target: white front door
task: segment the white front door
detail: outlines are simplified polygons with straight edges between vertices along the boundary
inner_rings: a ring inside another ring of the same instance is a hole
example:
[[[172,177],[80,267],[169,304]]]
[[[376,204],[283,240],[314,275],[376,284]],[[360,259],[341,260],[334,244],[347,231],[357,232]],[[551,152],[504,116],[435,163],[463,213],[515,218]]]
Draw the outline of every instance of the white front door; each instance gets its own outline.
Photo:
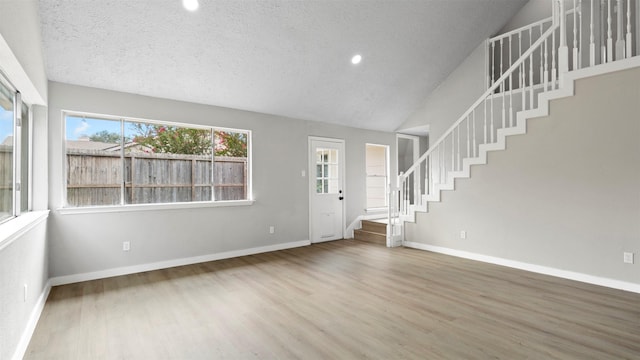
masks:
[[[309,176],[310,206],[310,239],[312,243],[339,239],[343,239],[344,224],[344,140],[309,137]]]

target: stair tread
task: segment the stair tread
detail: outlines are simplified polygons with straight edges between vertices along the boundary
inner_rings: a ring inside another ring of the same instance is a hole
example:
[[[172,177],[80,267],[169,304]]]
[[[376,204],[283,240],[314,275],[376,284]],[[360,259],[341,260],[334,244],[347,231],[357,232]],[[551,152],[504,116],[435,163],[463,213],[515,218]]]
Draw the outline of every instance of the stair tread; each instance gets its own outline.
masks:
[[[368,230],[359,229],[355,229],[354,232],[357,232],[371,234],[383,236],[386,236],[386,232],[384,233],[377,232]]]

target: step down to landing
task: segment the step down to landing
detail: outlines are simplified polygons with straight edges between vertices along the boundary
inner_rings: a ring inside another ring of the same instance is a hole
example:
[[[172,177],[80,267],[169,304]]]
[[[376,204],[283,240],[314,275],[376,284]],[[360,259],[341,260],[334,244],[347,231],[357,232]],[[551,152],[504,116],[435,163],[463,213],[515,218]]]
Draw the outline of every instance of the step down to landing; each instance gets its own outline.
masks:
[[[362,220],[362,228],[354,230],[354,239],[387,246],[386,245],[386,223],[379,222],[367,220]]]

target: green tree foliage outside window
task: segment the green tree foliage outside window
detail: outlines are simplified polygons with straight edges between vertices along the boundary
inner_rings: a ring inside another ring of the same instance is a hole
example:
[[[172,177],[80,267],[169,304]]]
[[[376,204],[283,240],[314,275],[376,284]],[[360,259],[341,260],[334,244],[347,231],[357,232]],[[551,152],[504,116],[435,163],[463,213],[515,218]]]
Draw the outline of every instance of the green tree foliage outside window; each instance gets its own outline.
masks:
[[[222,131],[215,131],[215,156],[240,157],[247,157],[247,134],[245,133]]]
[[[102,130],[89,136],[89,140],[91,141],[107,143],[120,144],[122,140],[122,136],[118,133],[114,132],[110,132],[106,130]],[[125,143],[130,141],[130,138],[125,138]]]
[[[137,123],[130,124],[136,134],[133,141],[149,148],[156,153],[165,153],[199,155],[210,155],[213,147],[215,156],[238,157],[247,157],[247,134],[238,132],[220,131],[214,131],[215,141],[212,143],[210,130],[178,127],[172,126]]]

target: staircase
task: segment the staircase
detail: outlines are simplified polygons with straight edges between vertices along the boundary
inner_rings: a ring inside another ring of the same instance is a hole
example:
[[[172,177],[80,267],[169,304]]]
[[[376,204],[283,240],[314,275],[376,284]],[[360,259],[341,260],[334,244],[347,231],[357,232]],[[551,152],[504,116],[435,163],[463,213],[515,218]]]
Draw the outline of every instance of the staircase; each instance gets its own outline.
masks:
[[[564,0],[551,0],[552,17],[490,39],[487,43],[488,62],[487,90],[441,137],[431,144],[429,149],[405,172],[399,174],[397,186],[390,186],[390,205],[388,217],[387,242],[391,246],[401,245],[404,238],[404,222],[415,222],[415,212],[428,212],[428,203],[440,201],[442,191],[455,190],[455,180],[470,178],[472,166],[487,164],[487,154],[492,151],[506,150],[506,137],[526,134],[527,119],[549,115],[549,100],[572,96],[575,79],[602,74],[640,65],[638,54],[640,32],[638,26],[640,0],[573,1],[573,7],[566,12]]]
[[[354,230],[354,239],[371,243],[385,246],[387,237],[387,225],[386,220],[381,221],[373,220],[361,220],[361,229]]]

